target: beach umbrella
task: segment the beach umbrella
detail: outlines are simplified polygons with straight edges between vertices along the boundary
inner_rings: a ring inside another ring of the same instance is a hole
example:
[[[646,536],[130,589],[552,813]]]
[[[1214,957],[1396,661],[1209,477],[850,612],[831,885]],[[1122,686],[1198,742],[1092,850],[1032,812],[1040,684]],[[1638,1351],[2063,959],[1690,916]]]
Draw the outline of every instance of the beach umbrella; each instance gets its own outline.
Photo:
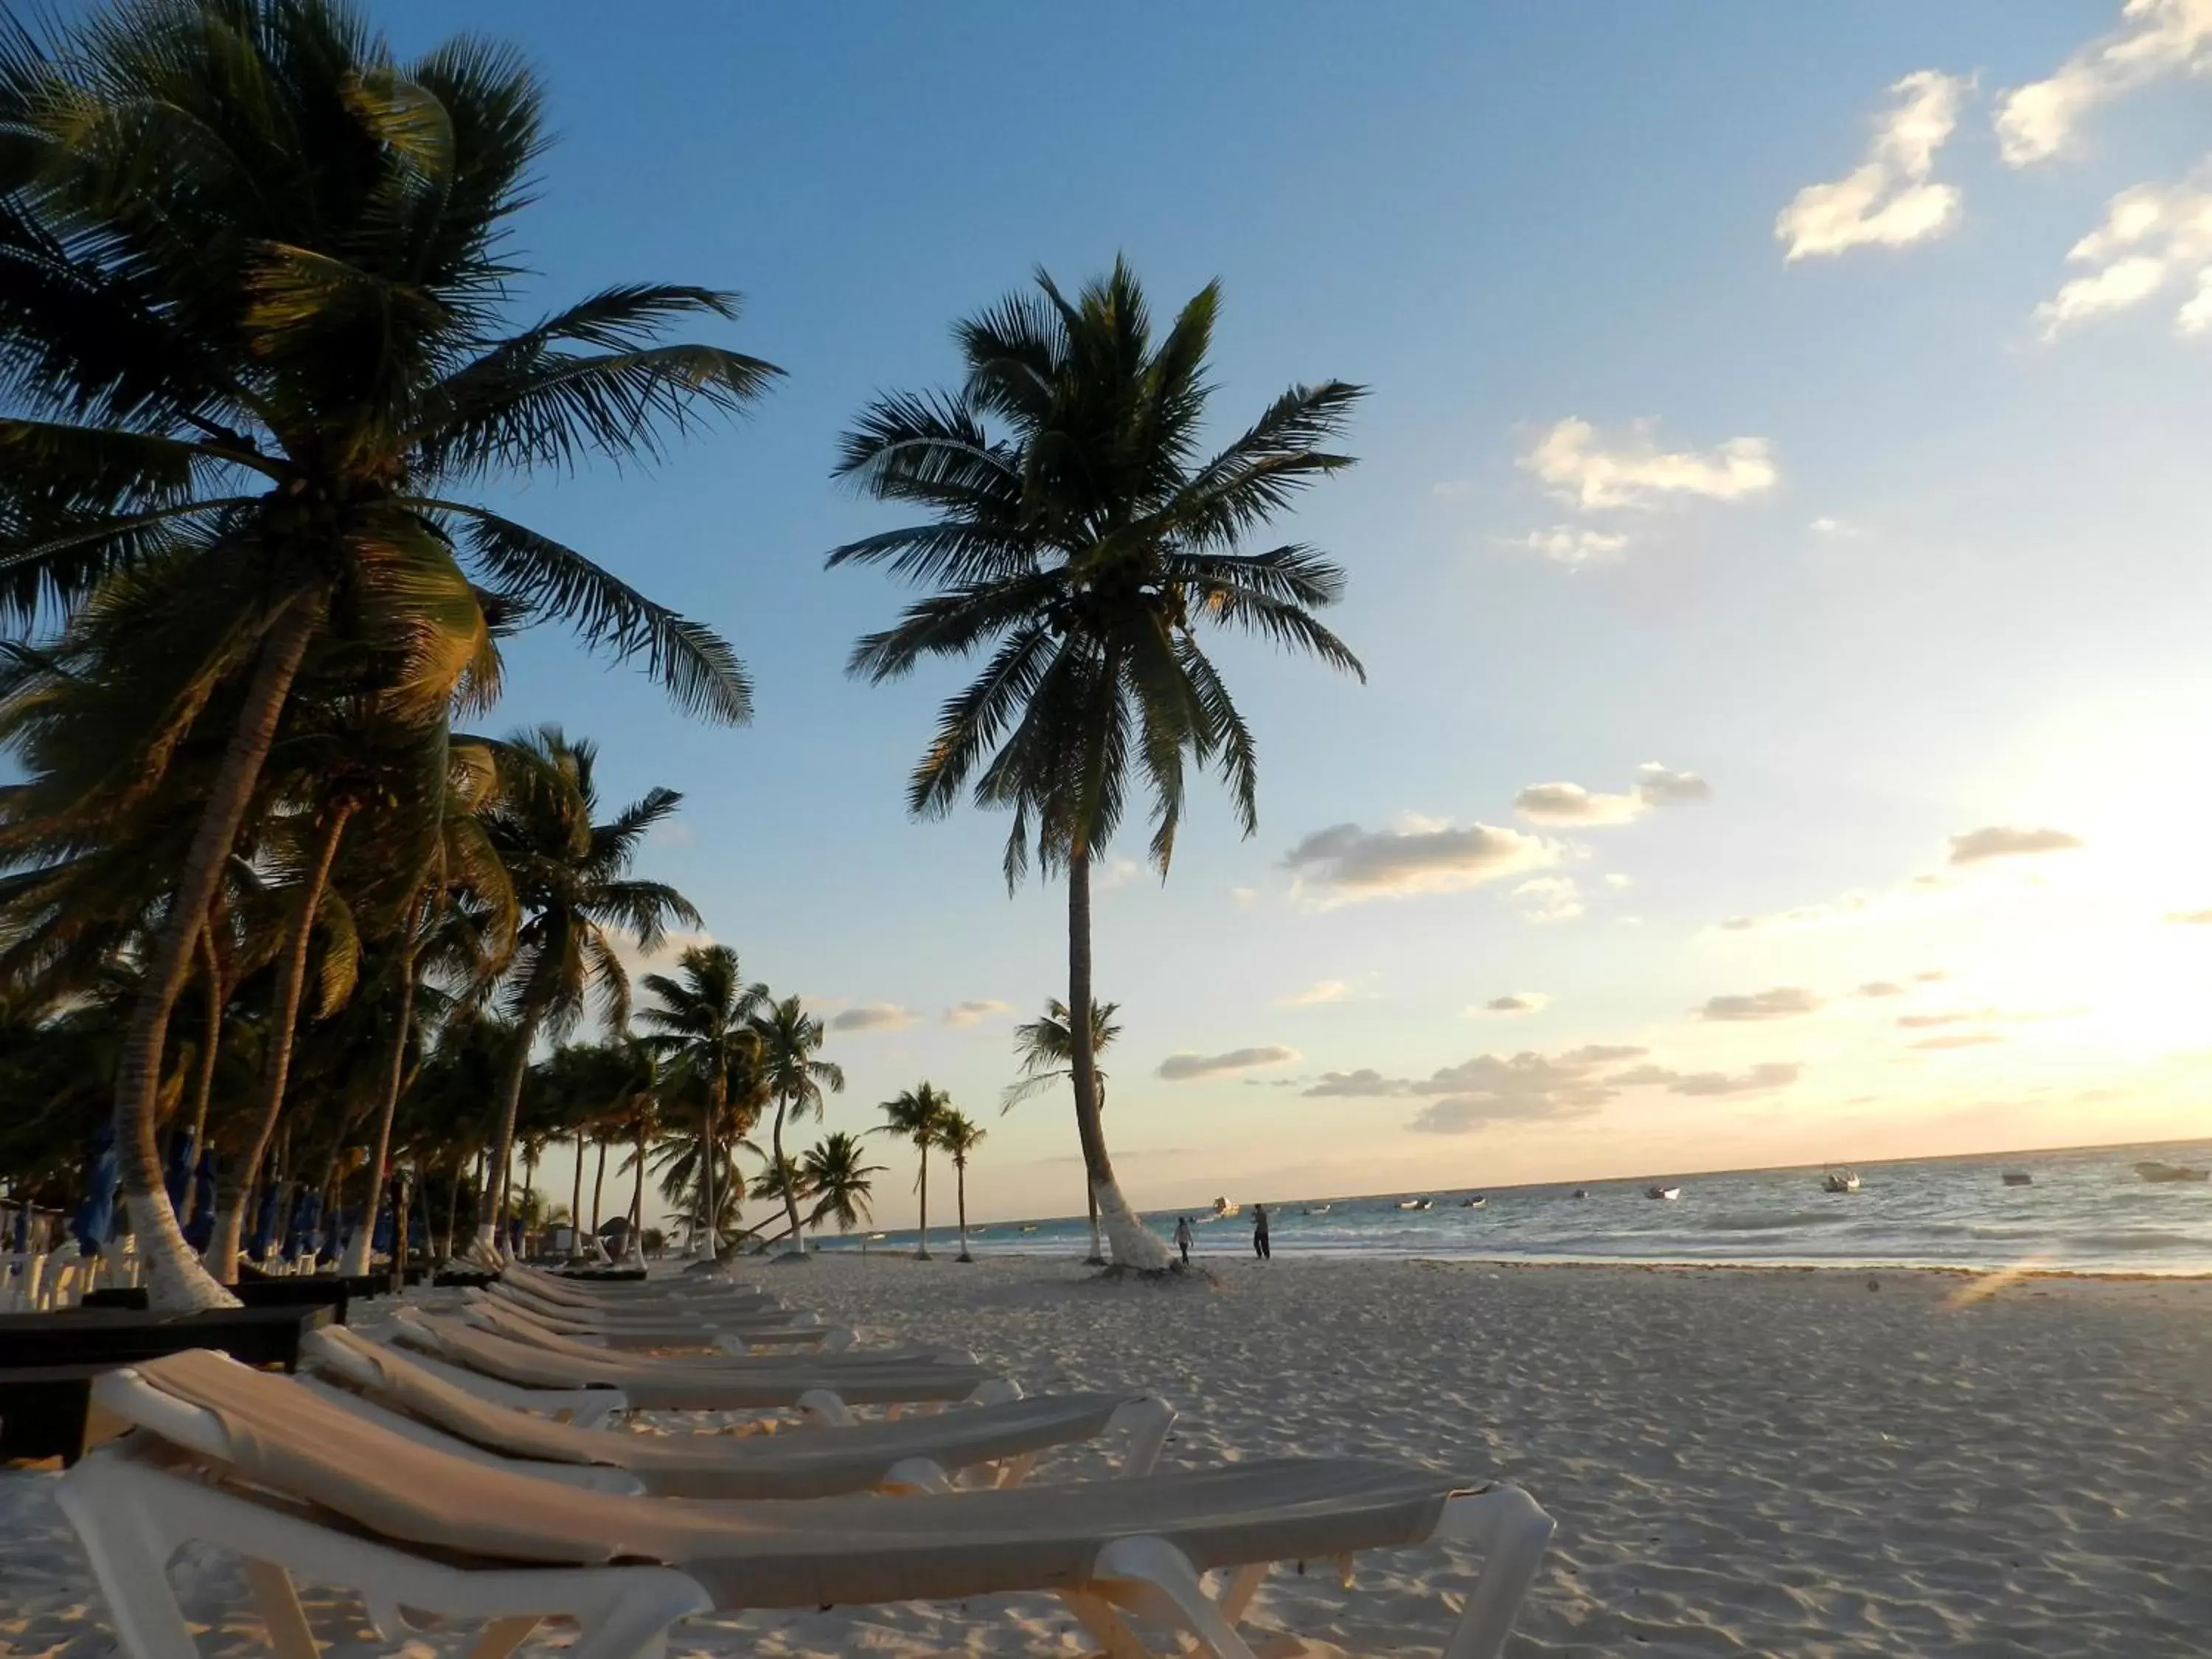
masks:
[[[508,1224],[509,1238],[508,1254],[512,1256],[519,1257],[522,1252],[524,1232],[523,1225],[520,1219],[511,1219]]]
[[[393,1205],[388,1199],[379,1212],[371,1241],[371,1252],[392,1253],[394,1231],[397,1223]]]
[[[211,1146],[201,1155],[194,1179],[192,1216],[183,1230],[186,1243],[195,1251],[204,1251],[211,1242],[216,1219],[217,1178],[217,1164],[215,1151]]]
[[[173,1210],[179,1208],[192,1173],[194,1148],[192,1133],[187,1127],[173,1127],[168,1139],[164,1177],[166,1190]]]
[[[284,1183],[271,1182],[263,1194],[249,1247],[249,1255],[257,1261],[266,1260],[276,1243]]]
[[[100,1252],[115,1228],[115,1200],[119,1180],[119,1162],[114,1147],[112,1125],[103,1123],[94,1139],[93,1155],[85,1175],[86,1195],[72,1221],[72,1230],[82,1255],[93,1255]]]
[[[303,1255],[312,1257],[319,1251],[321,1198],[313,1188],[301,1191],[295,1205],[283,1252],[285,1261],[295,1261]]]
[[[10,1252],[18,1255],[28,1254],[31,1209],[29,1204],[22,1204],[15,1208],[9,1243]]]

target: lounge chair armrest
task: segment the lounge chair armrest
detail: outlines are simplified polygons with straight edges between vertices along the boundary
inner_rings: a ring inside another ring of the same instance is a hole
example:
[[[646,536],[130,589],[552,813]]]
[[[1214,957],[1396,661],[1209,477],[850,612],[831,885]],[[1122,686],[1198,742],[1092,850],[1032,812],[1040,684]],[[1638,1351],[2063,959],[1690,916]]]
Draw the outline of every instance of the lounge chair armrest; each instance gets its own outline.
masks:
[[[1108,1431],[1124,1430],[1129,1437],[1118,1472],[1124,1477],[1140,1477],[1152,1474],[1177,1413],[1167,1402],[1152,1395],[1130,1400],[1116,1409],[1108,1425]]]

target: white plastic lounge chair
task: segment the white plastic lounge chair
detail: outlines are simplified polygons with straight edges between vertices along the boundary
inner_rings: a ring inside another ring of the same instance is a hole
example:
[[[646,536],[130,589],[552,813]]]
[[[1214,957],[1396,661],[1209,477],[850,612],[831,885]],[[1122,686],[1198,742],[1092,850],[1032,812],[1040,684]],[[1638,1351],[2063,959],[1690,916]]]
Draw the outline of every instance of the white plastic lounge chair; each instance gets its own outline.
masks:
[[[764,1323],[819,1318],[788,1309],[774,1298],[748,1295],[725,1298],[652,1299],[626,1304],[574,1304],[543,1297],[528,1286],[496,1280],[481,1291],[468,1293],[516,1306],[540,1316],[599,1324],[652,1323],[704,1320],[717,1322],[744,1320]]]
[[[629,1307],[664,1303],[750,1301],[775,1305],[777,1300],[759,1287],[719,1274],[606,1284],[566,1279],[516,1264],[503,1271],[497,1282],[526,1288],[544,1299],[579,1307]]]
[[[838,1352],[852,1346],[856,1335],[849,1328],[826,1326],[815,1316],[778,1313],[764,1320],[750,1317],[665,1318],[655,1323],[577,1319],[539,1312],[471,1290],[464,1294],[464,1316],[481,1313],[488,1317],[487,1327],[526,1340],[550,1337],[593,1347],[621,1350],[714,1349],[731,1354],[777,1348]]]
[[[882,1359],[937,1358],[941,1352],[908,1345],[859,1350],[853,1348],[853,1333],[844,1328],[816,1327],[806,1330],[800,1341],[775,1340],[784,1333],[775,1333],[762,1346],[781,1350],[776,1353],[756,1353],[750,1346],[759,1340],[752,1331],[708,1331],[702,1328],[670,1328],[654,1332],[646,1347],[656,1349],[714,1349],[714,1353],[665,1352],[651,1356],[660,1363],[672,1364],[722,1364],[731,1358],[784,1358],[796,1362],[820,1355]],[[632,1331],[616,1335],[564,1334],[513,1308],[496,1304],[479,1302],[465,1304],[458,1310],[463,1322],[518,1341],[556,1352],[605,1356],[610,1350],[626,1350],[644,1356]]]
[[[848,1354],[702,1360],[623,1356],[582,1347],[556,1350],[519,1341],[460,1322],[410,1312],[394,1322],[393,1334],[400,1341],[520,1388],[574,1389],[601,1385],[622,1390],[635,1411],[745,1411],[793,1407],[817,1390],[849,1405],[908,1405],[970,1400],[1004,1386],[1002,1380],[971,1362]]]
[[[289,1379],[201,1350],[106,1374],[94,1384],[97,1405],[141,1431],[88,1455],[60,1481],[58,1499],[86,1547],[127,1659],[193,1659],[196,1649],[166,1577],[167,1561],[188,1541],[237,1550],[281,1659],[308,1659],[317,1651],[292,1576],[357,1589],[387,1641],[404,1638],[403,1610],[489,1621],[471,1654],[505,1657],[547,1616],[573,1618],[580,1626],[570,1659],[659,1659],[673,1622],[705,1612],[966,1598],[1027,1590],[1055,1590],[1115,1659],[1138,1659],[1146,1651],[1124,1612],[1188,1634],[1218,1659],[1252,1659],[1236,1626],[1271,1563],[1325,1559],[1457,1537],[1485,1547],[1484,1569],[1444,1648],[1445,1659],[1495,1659],[1540,1562],[1553,1523],[1525,1493],[1507,1486],[1469,1492],[1443,1475],[1373,1460],[1266,1461],[1129,1480],[906,1498],[865,1496],[775,1503],[613,1496],[459,1460],[350,1413]],[[1207,1595],[1202,1574],[1228,1572],[1218,1598]]]
[[[1039,1451],[1121,1431],[1128,1437],[1119,1474],[1151,1474],[1176,1414],[1158,1399],[1096,1393],[1012,1400],[920,1418],[788,1433],[738,1436],[708,1433],[648,1435],[581,1429],[483,1401],[423,1369],[399,1352],[378,1346],[341,1328],[328,1328],[302,1339],[302,1361],[316,1373],[359,1394],[364,1405],[383,1408],[450,1449],[551,1465],[598,1466],[634,1477],[630,1489],[663,1497],[801,1499],[872,1490],[950,1492],[963,1472],[995,1465],[996,1486],[1021,1485]]]

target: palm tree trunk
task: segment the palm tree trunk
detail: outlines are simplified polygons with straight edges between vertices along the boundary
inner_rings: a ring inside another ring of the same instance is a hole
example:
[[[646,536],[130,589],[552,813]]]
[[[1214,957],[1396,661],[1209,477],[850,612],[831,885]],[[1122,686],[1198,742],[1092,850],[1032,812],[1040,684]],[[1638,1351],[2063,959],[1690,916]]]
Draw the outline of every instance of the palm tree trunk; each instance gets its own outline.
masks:
[[[597,1164],[593,1183],[591,1212],[591,1237],[597,1241],[601,1222],[605,1178],[611,1137],[606,1134],[603,1124],[597,1138],[598,1152]]]
[[[779,1097],[772,1133],[773,1168],[777,1171],[787,1221],[788,1252],[802,1255],[805,1254],[805,1243],[798,1208],[795,1184],[785,1160],[782,1135],[787,1103],[787,1098]]]
[[[959,1247],[957,1261],[971,1263],[974,1260],[969,1249],[967,1224],[965,1218],[964,1191],[965,1158],[956,1159],[956,1191]]]
[[[224,1003],[224,991],[219,958],[215,951],[211,928],[204,925],[198,937],[206,981],[207,1010],[204,1018],[201,1052],[195,1080],[195,1098],[188,1145],[195,1167],[205,1152],[204,1139],[221,1036]],[[179,1227],[192,1218],[198,1185],[188,1170],[182,1210],[179,1216]]]
[[[629,1213],[630,1226],[626,1242],[630,1251],[641,1263],[643,1260],[641,1237],[642,1208],[647,1164],[647,1119],[641,1114],[636,1121],[635,1143],[635,1183]]]
[[[200,933],[276,732],[286,698],[316,626],[319,609],[315,595],[301,592],[279,611],[264,642],[244,703],[208,793],[167,911],[147,952],[138,994],[118,1060],[114,1106],[115,1140],[120,1161],[120,1183],[153,1309],[179,1311],[236,1304],[218,1280],[204,1269],[186,1243],[167,1194],[155,1133],[161,1053],[171,1013],[185,981],[196,938]]]
[[[371,1173],[363,1224],[349,1244],[340,1270],[348,1276],[367,1273],[378,1210],[383,1197],[391,1137],[401,1091],[415,990],[415,951],[410,948],[403,951],[400,960],[401,998],[385,1082],[376,1139],[369,1166]],[[395,1236],[395,1259],[404,1260],[404,1241]]]
[[[716,1146],[714,1135],[721,1116],[723,1081],[718,1075],[710,1089],[701,1142],[702,1174],[708,1261],[719,1261],[715,1178]]]
[[[516,1035],[516,1044],[502,1083],[499,1127],[494,1141],[487,1180],[480,1195],[475,1248],[479,1253],[489,1251],[495,1263],[503,1255],[499,1235],[506,1206],[507,1173],[510,1169],[520,1094],[539,1018],[539,1010],[532,1008],[525,1012]]]
[[[572,1200],[570,1208],[571,1240],[569,1259],[573,1261],[580,1258],[583,1232],[582,1209],[583,1172],[585,1160],[584,1137],[580,1129],[575,1137],[575,1156],[572,1182]]]
[[[346,825],[354,809],[350,803],[341,803],[332,811],[317,851],[315,862],[301,888],[298,911],[291,921],[271,1010],[270,1045],[264,1062],[260,1116],[256,1134],[240,1169],[242,1176],[249,1180],[266,1156],[282,1111],[314,922]],[[242,1209],[233,1205],[220,1210],[212,1244],[212,1271],[225,1283],[235,1277]]]
[[[1091,1016],[1093,980],[1091,957],[1089,848],[1078,844],[1069,856],[1069,1019],[1075,1111],[1088,1182],[1109,1243],[1115,1265],[1143,1272],[1166,1271],[1171,1259],[1166,1244],[1143,1225],[1118,1188],[1104,1141],[1099,1111],[1094,1033]]]
[[[918,1239],[916,1255],[917,1260],[930,1260],[927,1237],[927,1145],[926,1141],[920,1144]]]
[[[441,1255],[444,1260],[452,1261],[458,1228],[462,1188],[462,1170],[459,1161],[456,1158],[452,1175],[452,1188],[449,1194],[448,1212],[443,1247]]]

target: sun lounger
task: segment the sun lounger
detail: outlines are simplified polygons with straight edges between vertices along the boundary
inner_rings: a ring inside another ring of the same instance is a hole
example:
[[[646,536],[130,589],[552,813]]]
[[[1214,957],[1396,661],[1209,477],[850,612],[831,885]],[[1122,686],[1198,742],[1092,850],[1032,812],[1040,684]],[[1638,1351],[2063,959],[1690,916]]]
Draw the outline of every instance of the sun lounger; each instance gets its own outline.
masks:
[[[600,1285],[562,1278],[516,1265],[500,1275],[500,1283],[526,1289],[544,1300],[584,1308],[628,1308],[662,1303],[720,1302],[745,1301],[775,1306],[777,1299],[755,1285],[717,1274],[616,1285]]]
[[[100,1406],[140,1431],[93,1453],[60,1481],[58,1499],[85,1546],[127,1659],[190,1659],[196,1650],[164,1570],[185,1543],[210,1542],[239,1552],[278,1653],[290,1659],[316,1651],[292,1576],[359,1589],[386,1640],[404,1639],[403,1610],[489,1621],[472,1653],[507,1656],[546,1617],[568,1617],[580,1626],[569,1659],[653,1659],[676,1620],[707,1612],[968,1598],[1030,1590],[1055,1590],[1115,1659],[1145,1653],[1125,1612],[1189,1634],[1218,1659],[1252,1659],[1235,1626],[1270,1565],[1468,1538],[1485,1547],[1485,1566],[1444,1648],[1445,1659],[1495,1659],[1540,1560],[1552,1522],[1526,1494],[1506,1486],[1470,1492],[1446,1476],[1374,1460],[1265,1461],[1128,1480],[926,1496],[717,1502],[609,1495],[454,1458],[356,1416],[293,1382],[198,1352],[110,1374],[96,1384]],[[1201,1574],[1227,1571],[1219,1598],[1207,1595]]]
[[[319,1377],[336,1381],[374,1403],[488,1453],[542,1462],[605,1467],[629,1472],[641,1491],[660,1496],[793,1499],[873,1490],[948,1491],[961,1472],[997,1464],[998,1485],[1020,1485],[1039,1451],[1119,1431],[1128,1437],[1121,1474],[1150,1474],[1175,1415],[1164,1402],[1147,1397],[1096,1393],[1012,1400],[924,1417],[795,1432],[735,1436],[710,1433],[650,1435],[583,1429],[484,1401],[416,1364],[410,1357],[347,1332],[333,1330],[310,1341],[307,1361]]]
[[[715,1350],[714,1353],[659,1355],[663,1364],[719,1365],[732,1358],[766,1358],[754,1348],[781,1349],[788,1358],[805,1359],[812,1354],[850,1353],[854,1358],[911,1358],[935,1357],[935,1352],[905,1345],[853,1351],[853,1333],[842,1328],[815,1327],[759,1333],[745,1330],[725,1332],[702,1326],[668,1326],[647,1334],[634,1330],[613,1334],[567,1334],[541,1321],[503,1304],[477,1302],[465,1304],[459,1311],[464,1322],[513,1340],[559,1352],[605,1356],[610,1350],[682,1349]]]
[[[543,1299],[527,1286],[496,1282],[482,1289],[467,1291],[468,1296],[496,1301],[549,1320],[567,1321],[606,1328],[660,1325],[680,1322],[765,1325],[797,1322],[820,1323],[819,1316],[787,1309],[772,1298],[750,1296],[725,1299],[683,1298],[595,1307],[572,1304]]]
[[[574,1389],[600,1384],[623,1390],[634,1409],[649,1411],[743,1411],[793,1407],[811,1393],[833,1395],[848,1406],[907,1405],[969,1400],[1000,1380],[975,1364],[927,1358],[884,1358],[871,1354],[724,1358],[718,1361],[624,1356],[580,1346],[556,1350],[517,1340],[459,1322],[411,1312],[395,1322],[394,1334],[402,1342],[522,1388]]]
[[[834,1353],[851,1346],[856,1336],[848,1328],[826,1326],[815,1316],[781,1312],[765,1316],[688,1318],[672,1315],[654,1322],[573,1318],[538,1312],[482,1291],[465,1291],[463,1303],[465,1315],[480,1311],[489,1318],[489,1327],[526,1340],[547,1336],[598,1348],[638,1350],[683,1348],[714,1349],[735,1355],[762,1349],[800,1348]]]

